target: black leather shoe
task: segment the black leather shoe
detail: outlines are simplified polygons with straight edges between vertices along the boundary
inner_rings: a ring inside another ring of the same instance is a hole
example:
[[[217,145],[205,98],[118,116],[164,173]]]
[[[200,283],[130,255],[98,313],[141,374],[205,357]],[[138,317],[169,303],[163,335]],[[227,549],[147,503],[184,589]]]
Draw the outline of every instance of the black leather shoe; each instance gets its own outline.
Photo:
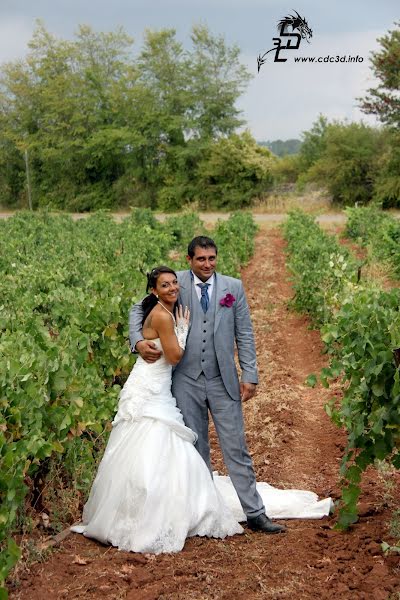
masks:
[[[247,524],[250,529],[254,531],[258,531],[270,534],[283,533],[287,531],[286,527],[277,523],[274,523],[263,513],[253,518],[247,518]]]

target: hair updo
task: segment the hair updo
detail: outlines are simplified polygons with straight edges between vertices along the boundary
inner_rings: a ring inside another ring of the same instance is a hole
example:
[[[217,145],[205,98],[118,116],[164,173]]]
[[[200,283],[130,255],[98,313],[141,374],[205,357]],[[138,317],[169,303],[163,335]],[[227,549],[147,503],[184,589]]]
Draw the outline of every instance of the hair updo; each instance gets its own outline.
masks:
[[[147,294],[151,288],[155,289],[159,276],[164,273],[168,273],[173,275],[177,278],[176,272],[169,267],[165,266],[160,266],[153,269],[148,273],[146,273],[147,279],[147,283],[146,290]],[[143,312],[142,327],[147,317],[155,306],[157,305],[158,300],[155,294],[150,293],[143,299],[142,304]]]

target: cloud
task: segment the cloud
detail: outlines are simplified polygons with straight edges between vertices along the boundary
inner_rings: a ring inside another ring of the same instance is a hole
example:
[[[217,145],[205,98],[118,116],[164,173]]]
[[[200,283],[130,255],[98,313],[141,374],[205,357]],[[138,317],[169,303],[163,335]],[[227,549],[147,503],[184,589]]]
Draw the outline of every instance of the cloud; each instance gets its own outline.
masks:
[[[362,96],[374,83],[369,61],[370,52],[379,48],[377,40],[384,32],[379,31],[371,31],[357,33],[327,34],[310,44],[302,42],[300,49],[281,54],[289,59],[284,63],[274,63],[272,55],[257,74],[256,56],[245,56],[244,61],[255,76],[239,104],[254,136],[259,140],[298,137],[302,131],[309,129],[320,113],[331,119],[363,120],[368,123],[375,124],[374,118],[365,116],[358,108],[356,98]],[[294,53],[298,56],[360,56],[364,61],[351,63],[336,62],[332,63],[294,63]]]
[[[30,19],[26,19],[22,17],[3,17],[0,22],[0,63],[11,61],[25,56],[27,49],[27,42],[31,39],[34,27],[34,23]]]

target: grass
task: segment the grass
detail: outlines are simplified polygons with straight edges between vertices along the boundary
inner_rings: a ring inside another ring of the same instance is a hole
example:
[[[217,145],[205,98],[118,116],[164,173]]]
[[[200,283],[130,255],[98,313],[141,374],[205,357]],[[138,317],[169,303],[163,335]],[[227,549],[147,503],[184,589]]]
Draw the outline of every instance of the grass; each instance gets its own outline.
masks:
[[[257,213],[285,213],[294,209],[301,209],[308,213],[315,213],[328,212],[332,210],[332,204],[330,199],[323,190],[312,190],[301,194],[294,192],[281,193],[273,192],[254,202],[252,210]]]

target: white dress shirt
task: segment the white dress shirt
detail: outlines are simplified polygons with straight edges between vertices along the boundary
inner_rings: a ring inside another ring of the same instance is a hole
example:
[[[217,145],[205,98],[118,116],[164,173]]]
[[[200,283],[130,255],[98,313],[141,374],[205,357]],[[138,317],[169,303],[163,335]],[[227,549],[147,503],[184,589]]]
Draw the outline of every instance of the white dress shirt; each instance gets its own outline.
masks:
[[[214,285],[215,277],[215,273],[206,281],[204,282],[199,279],[192,271],[193,280],[195,287],[196,293],[200,303],[201,295],[201,288],[197,285],[200,283],[207,283],[209,284],[207,289],[208,293],[209,300],[211,300]]]

